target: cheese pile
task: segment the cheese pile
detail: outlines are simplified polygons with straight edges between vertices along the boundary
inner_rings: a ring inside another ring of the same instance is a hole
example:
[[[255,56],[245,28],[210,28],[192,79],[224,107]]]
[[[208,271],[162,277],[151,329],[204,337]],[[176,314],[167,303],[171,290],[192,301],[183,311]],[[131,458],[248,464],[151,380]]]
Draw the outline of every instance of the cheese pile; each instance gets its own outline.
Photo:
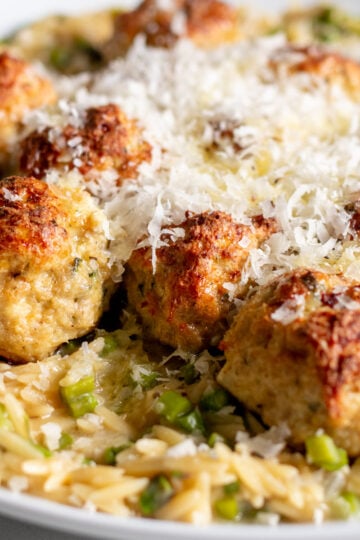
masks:
[[[66,123],[76,123],[86,107],[116,103],[144,129],[144,137],[152,145],[152,161],[140,166],[138,179],[125,181],[120,187],[114,187],[112,170],[104,172],[100,184],[94,185],[94,193],[108,216],[112,240],[111,253],[117,269],[115,279],[121,279],[122,267],[140,238],[152,245],[156,264],[155,251],[161,244],[160,231],[165,225],[182,222],[186,211],[196,212],[217,209],[230,213],[240,222],[249,223],[249,216],[260,213],[278,220],[280,231],[252,253],[241,280],[252,278],[263,284],[277,272],[300,266],[343,272],[355,278],[360,278],[359,246],[353,241],[344,241],[349,225],[349,215],[345,210],[346,204],[357,199],[360,189],[360,104],[351,99],[344,89],[306,73],[287,75],[286,70],[275,73],[269,66],[269,61],[286,42],[281,34],[222,46],[212,50],[201,50],[187,40],[180,40],[172,50],[147,47],[142,36],[137,38],[125,58],[118,59],[96,75],[84,74],[73,78],[57,77],[56,85],[61,97],[58,111],[31,113],[26,121],[28,130],[50,126],[54,129]],[[57,173],[50,172],[47,181],[57,182]]]

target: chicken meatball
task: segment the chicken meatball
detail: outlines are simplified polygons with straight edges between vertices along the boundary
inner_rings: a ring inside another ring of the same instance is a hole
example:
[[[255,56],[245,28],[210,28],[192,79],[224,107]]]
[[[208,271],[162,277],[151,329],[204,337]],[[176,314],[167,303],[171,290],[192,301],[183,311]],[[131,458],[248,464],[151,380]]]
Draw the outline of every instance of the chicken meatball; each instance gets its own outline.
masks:
[[[105,172],[109,173],[114,184],[119,186],[124,178],[132,178],[136,176],[138,167],[141,162],[151,160],[151,147],[142,137],[141,131],[134,120],[129,119],[114,103],[102,106],[86,109],[83,113],[79,124],[79,117],[73,118],[73,123],[68,123],[64,127],[54,126],[32,132],[21,142],[20,155],[20,170],[41,180],[50,169],[56,169],[63,173],[76,168],[84,177],[86,181],[95,183],[94,191],[97,181]]]
[[[360,64],[354,60],[345,57],[337,53],[326,51],[317,46],[300,47],[292,46],[288,46],[277,51],[270,61],[270,67],[279,74],[291,75],[299,73],[306,73],[323,80],[329,84],[341,86],[353,99],[360,100]]]
[[[12,57],[8,53],[4,52],[0,54],[0,166],[3,167],[7,159],[20,125],[24,114],[27,110],[38,108],[44,105],[54,102],[56,98],[54,89],[50,82],[36,74],[34,70],[25,61]]]
[[[238,36],[238,23],[236,9],[219,0],[171,0],[165,3],[157,0],[144,0],[135,10],[122,13],[116,18],[114,34],[106,48],[106,54],[111,58],[124,54],[138,34],[144,34],[148,45],[158,47],[172,47],[180,37],[188,37],[200,47],[212,47],[222,43],[232,41]]]
[[[266,424],[271,425],[287,422],[294,443],[301,443],[319,428],[326,430],[340,446],[344,448],[352,455],[359,454],[360,450],[360,286],[339,275],[331,275],[307,269],[298,269],[282,276],[268,285],[261,288],[242,305],[230,329],[226,334],[221,346],[225,352],[226,362],[218,377],[219,382],[250,409],[259,413]]]
[[[153,272],[152,247],[146,247],[135,250],[129,260],[124,278],[130,304],[140,316],[145,330],[149,336],[169,345],[188,351],[196,352],[211,345],[216,345],[223,334],[227,325],[227,319],[232,303],[229,297],[229,292],[239,280],[250,250],[257,247],[275,228],[275,224],[260,217],[254,218],[251,226],[236,223],[228,214],[218,211],[193,215],[188,215],[183,223],[166,229],[162,236],[162,246],[156,250],[156,268]]]
[[[349,215],[349,230],[345,240],[350,240],[359,239],[360,235],[360,199],[346,205],[345,208]]]
[[[63,342],[81,336],[93,328],[102,311],[104,283],[108,276],[107,240],[104,233],[105,219],[86,192],[74,188],[50,186],[34,178],[10,177],[0,181],[0,355],[14,362],[23,362],[41,359],[53,352]]]

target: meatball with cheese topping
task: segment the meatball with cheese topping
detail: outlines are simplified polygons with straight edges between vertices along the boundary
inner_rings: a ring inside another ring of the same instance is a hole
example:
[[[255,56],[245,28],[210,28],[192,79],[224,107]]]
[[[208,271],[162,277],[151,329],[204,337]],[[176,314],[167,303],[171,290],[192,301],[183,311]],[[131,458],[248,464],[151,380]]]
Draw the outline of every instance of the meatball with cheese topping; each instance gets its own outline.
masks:
[[[25,61],[12,57],[8,53],[4,52],[0,54],[0,166],[4,166],[10,152],[24,115],[28,110],[35,109],[54,102],[56,98],[52,84],[47,80],[39,76]]]
[[[238,34],[238,17],[235,9],[221,0],[170,0],[164,3],[157,0],[144,0],[135,10],[119,14],[115,21],[114,35],[106,47],[106,54],[111,58],[124,54],[131,45],[138,33],[145,35],[147,44],[156,47],[172,47],[180,37],[188,37],[197,45],[203,47],[212,47],[235,40]]]
[[[342,87],[352,98],[356,100],[360,99],[360,64],[356,61],[335,52],[326,51],[318,46],[297,47],[288,45],[288,46],[278,50],[270,60],[270,67],[277,73],[284,76],[305,73],[322,80],[329,84]]]
[[[298,269],[282,276],[262,287],[242,305],[222,343],[222,347],[225,352],[226,362],[218,377],[219,382],[250,409],[259,413],[266,424],[273,426],[285,421],[290,428],[293,443],[302,443],[310,435],[322,428],[333,437],[337,444],[353,455],[360,453],[360,286],[339,275],[331,275],[307,269]]]
[[[162,244],[156,251],[156,261],[153,260],[151,247],[144,247],[135,250],[128,261],[124,280],[127,290],[129,302],[141,318],[145,331],[149,336],[169,345],[188,351],[195,352],[212,345],[216,345],[227,327],[227,319],[232,303],[229,297],[229,290],[235,289],[251,249],[255,248],[275,230],[275,224],[260,217],[253,218],[252,225],[246,225],[235,222],[229,214],[218,211],[188,215],[185,221],[177,226],[166,228],[161,236]]]
[[[55,126],[33,131],[21,142],[20,155],[20,170],[24,173],[42,179],[50,169],[56,169],[61,172],[67,172],[76,169],[83,175],[86,181],[95,184],[91,190],[95,191],[99,179],[106,183],[105,173],[110,174],[111,184],[120,185],[123,179],[136,177],[138,167],[142,162],[151,160],[151,146],[143,139],[141,131],[134,120],[128,118],[119,107],[113,104],[89,108],[74,118],[69,118],[70,122],[62,126]]]
[[[83,335],[93,328],[102,311],[104,284],[109,274],[106,237],[104,233],[105,219],[101,211],[96,208],[90,196],[79,189],[49,185],[34,178],[10,177],[0,181],[0,355],[15,363],[39,360],[49,355],[62,343]]]

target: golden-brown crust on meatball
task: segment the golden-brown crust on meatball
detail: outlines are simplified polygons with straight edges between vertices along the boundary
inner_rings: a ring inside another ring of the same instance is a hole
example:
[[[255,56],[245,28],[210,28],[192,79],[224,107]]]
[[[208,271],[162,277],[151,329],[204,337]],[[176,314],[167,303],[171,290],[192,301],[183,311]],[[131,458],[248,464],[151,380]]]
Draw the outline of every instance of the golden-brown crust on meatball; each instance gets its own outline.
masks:
[[[298,47],[294,46],[289,46],[278,51],[270,61],[270,67],[277,72],[283,71],[287,74],[306,73],[322,79],[328,83],[341,86],[345,90],[355,99],[360,99],[360,64],[354,60],[337,53],[324,50],[317,46]]]
[[[51,354],[60,344],[89,332],[95,325],[102,312],[105,283],[109,276],[107,242],[104,232],[105,219],[88,194],[80,189],[63,186],[50,186],[34,178],[11,177],[0,181],[0,355],[14,362],[39,360]]]
[[[174,0],[164,8],[155,0],[144,0],[135,10],[121,14],[116,18],[114,35],[107,47],[111,57],[117,56],[126,52],[137,35],[141,33],[145,35],[147,44],[156,47],[172,47],[179,37],[188,37],[198,45],[202,47],[212,47],[236,39],[238,31],[237,11],[229,5],[219,0]],[[179,25],[176,24],[176,16],[178,19]]]
[[[54,102],[56,97],[54,89],[50,81],[36,75],[30,67],[25,61],[15,58],[5,52],[0,54],[0,103],[1,111],[13,119],[19,120],[25,110],[39,107]]]
[[[345,210],[349,213],[349,230],[346,239],[349,240],[354,240],[355,238],[359,238],[360,232],[360,200],[357,200],[351,203],[350,203],[345,206]]]
[[[195,352],[218,342],[227,325],[227,318],[231,305],[228,288],[238,282],[250,250],[255,248],[275,230],[275,223],[258,216],[254,218],[252,226],[236,223],[227,213],[215,211],[192,215],[188,214],[185,221],[176,227],[170,227],[162,236],[162,240],[166,244],[156,250],[156,269],[153,273],[152,258],[152,249],[148,247],[135,250],[127,264],[125,279],[129,302],[135,309],[142,320],[146,332],[152,337],[172,346]]]
[[[24,113],[28,110],[40,107],[54,102],[56,98],[55,92],[51,83],[38,75],[31,69],[30,65],[22,60],[12,57],[8,53],[4,52],[0,54],[0,152],[6,151],[12,142],[21,121]]]
[[[26,174],[31,174],[38,178],[43,178],[47,171],[54,167],[69,171],[76,168],[85,176],[95,172],[99,173],[106,169],[115,169],[118,175],[118,186],[123,178],[135,178],[140,162],[151,160],[151,147],[142,137],[136,122],[128,118],[119,107],[113,104],[90,108],[85,111],[83,125],[79,127],[69,124],[62,131],[60,136],[52,137],[50,128],[46,128],[42,131],[36,131],[27,136],[21,143],[20,158],[20,169]],[[78,141],[76,145],[71,144],[74,139]]]
[[[241,306],[240,310],[222,343],[227,362],[218,376],[219,382],[250,408],[259,412],[266,424],[275,425],[283,421],[288,422],[294,443],[300,443],[321,427],[331,434],[337,442],[353,455],[360,451],[360,359],[360,287],[340,275],[330,275],[307,269],[298,269],[282,276],[259,290]]]
[[[184,5],[187,21],[187,29],[188,37],[198,45],[204,47],[211,47],[219,45],[222,43],[233,41],[237,36],[238,31],[237,24],[237,17],[235,9],[231,6],[221,1],[215,0],[188,0]]]
[[[41,180],[49,170],[56,167],[61,152],[56,143],[50,140],[50,128],[46,128],[41,131],[35,131],[31,133],[24,139],[20,142],[20,154],[19,161],[20,171],[26,175],[30,175]]]
[[[61,201],[53,191],[44,183],[33,178],[10,177],[0,181],[0,257],[4,252],[7,256],[9,252],[22,256],[30,253],[42,258],[48,257],[60,249],[66,240],[67,234],[64,224],[66,217],[61,205]]]

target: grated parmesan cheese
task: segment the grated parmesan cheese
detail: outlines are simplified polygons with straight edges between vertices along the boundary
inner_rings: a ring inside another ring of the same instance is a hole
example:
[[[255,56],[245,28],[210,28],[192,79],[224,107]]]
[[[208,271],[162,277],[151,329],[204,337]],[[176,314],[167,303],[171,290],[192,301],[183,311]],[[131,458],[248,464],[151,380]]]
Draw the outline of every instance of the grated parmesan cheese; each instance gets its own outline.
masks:
[[[294,295],[294,297],[290,299],[285,301],[277,310],[272,313],[271,317],[275,322],[280,322],[285,325],[289,324],[295,320],[302,317],[304,312],[305,304],[305,297],[302,295]]]
[[[114,170],[105,171],[90,187],[109,219],[111,261],[115,266],[114,279],[121,280],[124,264],[139,241],[152,247],[154,271],[156,267],[156,250],[161,244],[161,228],[182,222],[186,211],[197,213],[216,209],[230,213],[238,222],[249,223],[249,216],[263,212],[266,217],[276,217],[281,230],[270,237],[261,248],[252,251],[240,281],[244,282],[250,278],[261,284],[278,274],[301,265],[326,270],[357,273],[357,247],[353,245],[341,246],[349,228],[349,215],[343,210],[346,203],[356,199],[360,192],[360,104],[352,100],[340,86],[327,84],[305,73],[275,76],[268,66],[269,58],[284,54],[284,64],[297,61],[297,55],[281,52],[286,39],[278,35],[218,47],[212,50],[199,49],[189,41],[181,38],[173,49],[147,47],[143,36],[137,37],[126,56],[115,61],[97,75],[88,76],[84,85],[83,75],[71,78],[57,77],[56,82],[61,99],[57,108],[28,113],[26,132],[48,126],[56,138],[60,128],[69,123],[80,125],[86,107],[115,103],[129,116],[136,119],[152,149],[152,161],[140,165],[138,178],[114,187]],[[77,155],[81,141],[76,139],[68,142],[69,157],[81,165]],[[47,180],[57,183],[56,174],[51,171]],[[295,313],[291,306],[285,318]]]
[[[29,481],[27,477],[18,475],[12,475],[8,482],[8,486],[11,491],[15,493],[20,493],[26,491],[29,487]]]
[[[193,440],[188,437],[181,442],[169,448],[165,454],[169,457],[174,457],[178,458],[188,456],[194,456],[197,452],[197,448]]]

